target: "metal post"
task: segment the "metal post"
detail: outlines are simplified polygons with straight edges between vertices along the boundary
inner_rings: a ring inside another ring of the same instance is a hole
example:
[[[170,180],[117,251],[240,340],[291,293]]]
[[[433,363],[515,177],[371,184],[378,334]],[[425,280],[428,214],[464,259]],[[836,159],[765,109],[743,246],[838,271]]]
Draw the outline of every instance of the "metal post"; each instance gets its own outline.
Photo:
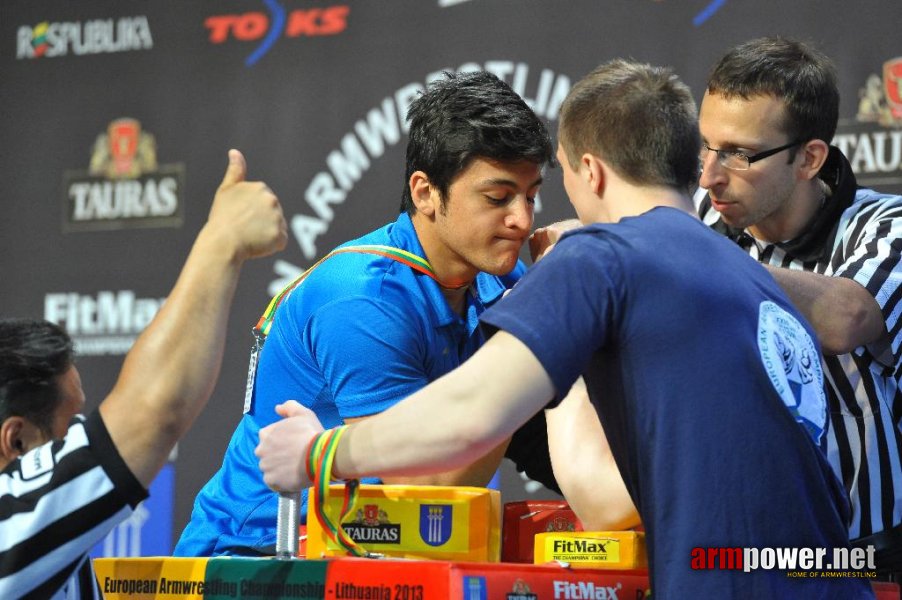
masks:
[[[287,560],[297,557],[299,545],[299,518],[300,492],[280,493],[278,503],[277,522],[276,559]]]

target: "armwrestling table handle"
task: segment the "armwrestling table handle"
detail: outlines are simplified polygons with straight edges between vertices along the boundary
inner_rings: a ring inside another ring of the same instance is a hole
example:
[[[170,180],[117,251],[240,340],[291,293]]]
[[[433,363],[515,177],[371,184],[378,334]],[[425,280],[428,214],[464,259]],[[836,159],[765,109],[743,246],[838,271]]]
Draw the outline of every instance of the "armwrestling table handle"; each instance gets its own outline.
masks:
[[[287,560],[297,557],[299,544],[299,516],[300,492],[280,493],[278,501],[276,549],[276,559]]]

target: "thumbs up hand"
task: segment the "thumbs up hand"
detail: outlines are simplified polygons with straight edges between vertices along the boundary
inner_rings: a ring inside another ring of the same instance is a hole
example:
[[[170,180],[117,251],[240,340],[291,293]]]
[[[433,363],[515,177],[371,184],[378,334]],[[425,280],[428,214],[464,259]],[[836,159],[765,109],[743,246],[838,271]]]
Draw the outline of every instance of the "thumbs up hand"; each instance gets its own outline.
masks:
[[[229,163],[221,183],[216,193],[206,227],[231,246],[237,260],[242,261],[246,259],[266,256],[284,248],[287,242],[287,226],[278,199],[265,183],[259,181],[253,182],[246,181],[247,166],[244,157],[238,150],[233,149],[228,152]]]

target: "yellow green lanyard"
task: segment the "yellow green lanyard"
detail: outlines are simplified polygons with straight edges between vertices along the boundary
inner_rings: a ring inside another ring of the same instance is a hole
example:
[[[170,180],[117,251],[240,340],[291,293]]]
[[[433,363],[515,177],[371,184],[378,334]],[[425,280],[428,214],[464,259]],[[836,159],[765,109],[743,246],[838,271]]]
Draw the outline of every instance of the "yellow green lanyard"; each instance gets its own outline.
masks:
[[[395,247],[382,245],[358,245],[338,248],[325,255],[279,292],[271,301],[253,329],[255,339],[251,354],[246,389],[244,407],[244,414],[250,410],[257,363],[259,353],[270,330],[277,309],[284,299],[297,287],[303,283],[310,273],[328,259],[336,255],[346,253],[360,253],[377,255],[392,259],[404,264],[417,271],[430,277],[442,285],[428,261],[424,258],[410,252]]]

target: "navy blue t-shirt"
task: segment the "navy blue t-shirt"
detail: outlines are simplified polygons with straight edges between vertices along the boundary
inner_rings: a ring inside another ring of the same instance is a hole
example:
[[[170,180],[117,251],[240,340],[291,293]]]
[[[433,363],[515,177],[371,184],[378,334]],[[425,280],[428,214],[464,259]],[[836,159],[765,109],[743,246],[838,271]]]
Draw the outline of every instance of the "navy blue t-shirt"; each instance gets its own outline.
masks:
[[[713,598],[868,597],[869,583],[856,579],[794,579],[782,571],[692,570],[693,549],[799,547],[822,548],[847,547],[847,502],[819,447],[828,423],[818,347],[811,330],[764,268],[730,242],[690,216],[675,209],[659,208],[615,224],[594,224],[570,233],[516,285],[510,295],[481,316],[485,324],[507,331],[527,345],[544,366],[561,398],[582,373],[624,480],[646,528],[654,598],[708,597]]]

